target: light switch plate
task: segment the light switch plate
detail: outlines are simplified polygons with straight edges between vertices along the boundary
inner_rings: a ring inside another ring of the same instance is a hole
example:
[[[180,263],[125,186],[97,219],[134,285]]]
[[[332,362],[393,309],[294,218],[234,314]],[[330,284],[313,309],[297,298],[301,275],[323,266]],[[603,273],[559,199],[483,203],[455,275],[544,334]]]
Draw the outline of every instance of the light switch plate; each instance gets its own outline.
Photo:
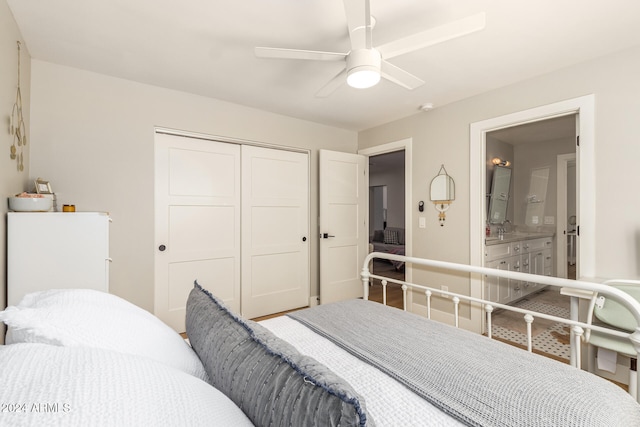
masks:
[[[425,217],[419,217],[419,228],[426,228],[426,221]]]

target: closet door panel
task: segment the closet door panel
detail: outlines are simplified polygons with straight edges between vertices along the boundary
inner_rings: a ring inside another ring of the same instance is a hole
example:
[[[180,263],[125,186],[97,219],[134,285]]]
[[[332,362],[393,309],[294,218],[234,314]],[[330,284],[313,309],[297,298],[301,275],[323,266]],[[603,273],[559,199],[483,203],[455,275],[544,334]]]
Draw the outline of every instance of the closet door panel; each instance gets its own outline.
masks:
[[[155,142],[155,223],[156,229],[154,313],[178,332],[184,332],[186,298],[195,281],[220,298],[234,311],[240,312],[240,158],[240,145],[158,133]]]
[[[234,218],[238,213],[234,207],[216,206],[171,206],[169,216],[170,229],[169,234],[169,239],[171,246],[170,258],[172,262],[189,261],[195,259],[218,258],[232,256],[236,249],[236,238],[232,224],[238,220]]]
[[[181,262],[171,263],[169,267],[169,282],[173,284],[168,291],[168,306],[169,310],[179,310],[183,308],[190,292],[193,289],[194,277],[197,278],[199,284],[206,285],[207,290],[220,299],[230,301],[234,300],[234,288],[227,285],[234,282],[235,271],[237,267],[236,260],[232,257],[225,258],[220,257],[215,259],[208,259],[197,261]]]
[[[309,305],[309,171],[308,154],[249,146],[242,146],[242,280],[241,295],[243,316],[251,318],[301,307]]]

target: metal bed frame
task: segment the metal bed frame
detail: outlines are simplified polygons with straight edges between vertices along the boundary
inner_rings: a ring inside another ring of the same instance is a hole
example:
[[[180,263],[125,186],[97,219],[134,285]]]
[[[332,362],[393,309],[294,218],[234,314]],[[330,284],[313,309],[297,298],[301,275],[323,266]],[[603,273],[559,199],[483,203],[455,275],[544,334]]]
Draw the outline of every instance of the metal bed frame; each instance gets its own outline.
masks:
[[[427,311],[427,318],[431,319],[431,302],[433,294],[451,296],[455,328],[459,326],[459,307],[461,301],[478,304],[486,314],[486,329],[488,338],[492,339],[491,328],[492,314],[495,309],[504,309],[522,314],[527,328],[527,350],[532,353],[532,324],[536,318],[546,319],[564,324],[570,327],[572,337],[570,342],[572,354],[571,365],[579,369],[581,368],[581,344],[586,330],[594,330],[607,334],[629,339],[636,351],[636,355],[640,353],[640,326],[631,333],[576,320],[568,319],[489,301],[428,286],[403,281],[371,273],[369,268],[373,259],[383,259],[391,261],[403,261],[414,266],[418,265],[451,272],[464,272],[481,276],[490,276],[532,282],[540,284],[586,291],[609,297],[626,307],[634,317],[639,326],[640,322],[640,302],[625,292],[605,284],[537,275],[455,263],[376,252],[372,252],[365,258],[361,274],[364,292],[364,299],[368,299],[372,278],[381,280],[383,291],[383,305],[387,303],[386,285],[390,282],[402,285],[404,310],[407,311],[407,295],[409,290],[424,291]],[[628,391],[637,399],[640,394],[640,381],[637,381],[637,389]]]

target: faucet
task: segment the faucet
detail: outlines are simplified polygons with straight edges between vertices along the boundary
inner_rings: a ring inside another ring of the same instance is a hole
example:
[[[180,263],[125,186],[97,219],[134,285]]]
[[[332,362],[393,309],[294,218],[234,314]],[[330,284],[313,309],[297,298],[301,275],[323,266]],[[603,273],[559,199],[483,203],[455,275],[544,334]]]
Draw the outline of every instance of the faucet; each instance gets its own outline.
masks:
[[[511,227],[512,225],[510,220],[506,219],[502,222],[500,229],[499,227],[499,233],[504,234],[505,234],[512,231]]]

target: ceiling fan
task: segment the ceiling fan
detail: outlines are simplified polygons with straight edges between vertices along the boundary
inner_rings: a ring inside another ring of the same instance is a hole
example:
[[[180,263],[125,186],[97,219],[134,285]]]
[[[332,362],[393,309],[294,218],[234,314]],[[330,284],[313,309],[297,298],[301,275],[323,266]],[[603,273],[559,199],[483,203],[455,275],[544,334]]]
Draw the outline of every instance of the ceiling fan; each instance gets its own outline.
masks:
[[[485,27],[485,14],[481,13],[458,20],[406,37],[376,47],[372,47],[372,21],[369,0],[344,0],[345,9],[351,45],[351,51],[344,53],[265,47],[255,47],[255,56],[263,58],[296,59],[324,61],[345,61],[345,68],[315,94],[319,97],[327,97],[346,81],[351,87],[366,88],[376,85],[382,77],[410,90],[414,89],[424,84],[423,80],[386,61],[394,57],[481,30]]]

